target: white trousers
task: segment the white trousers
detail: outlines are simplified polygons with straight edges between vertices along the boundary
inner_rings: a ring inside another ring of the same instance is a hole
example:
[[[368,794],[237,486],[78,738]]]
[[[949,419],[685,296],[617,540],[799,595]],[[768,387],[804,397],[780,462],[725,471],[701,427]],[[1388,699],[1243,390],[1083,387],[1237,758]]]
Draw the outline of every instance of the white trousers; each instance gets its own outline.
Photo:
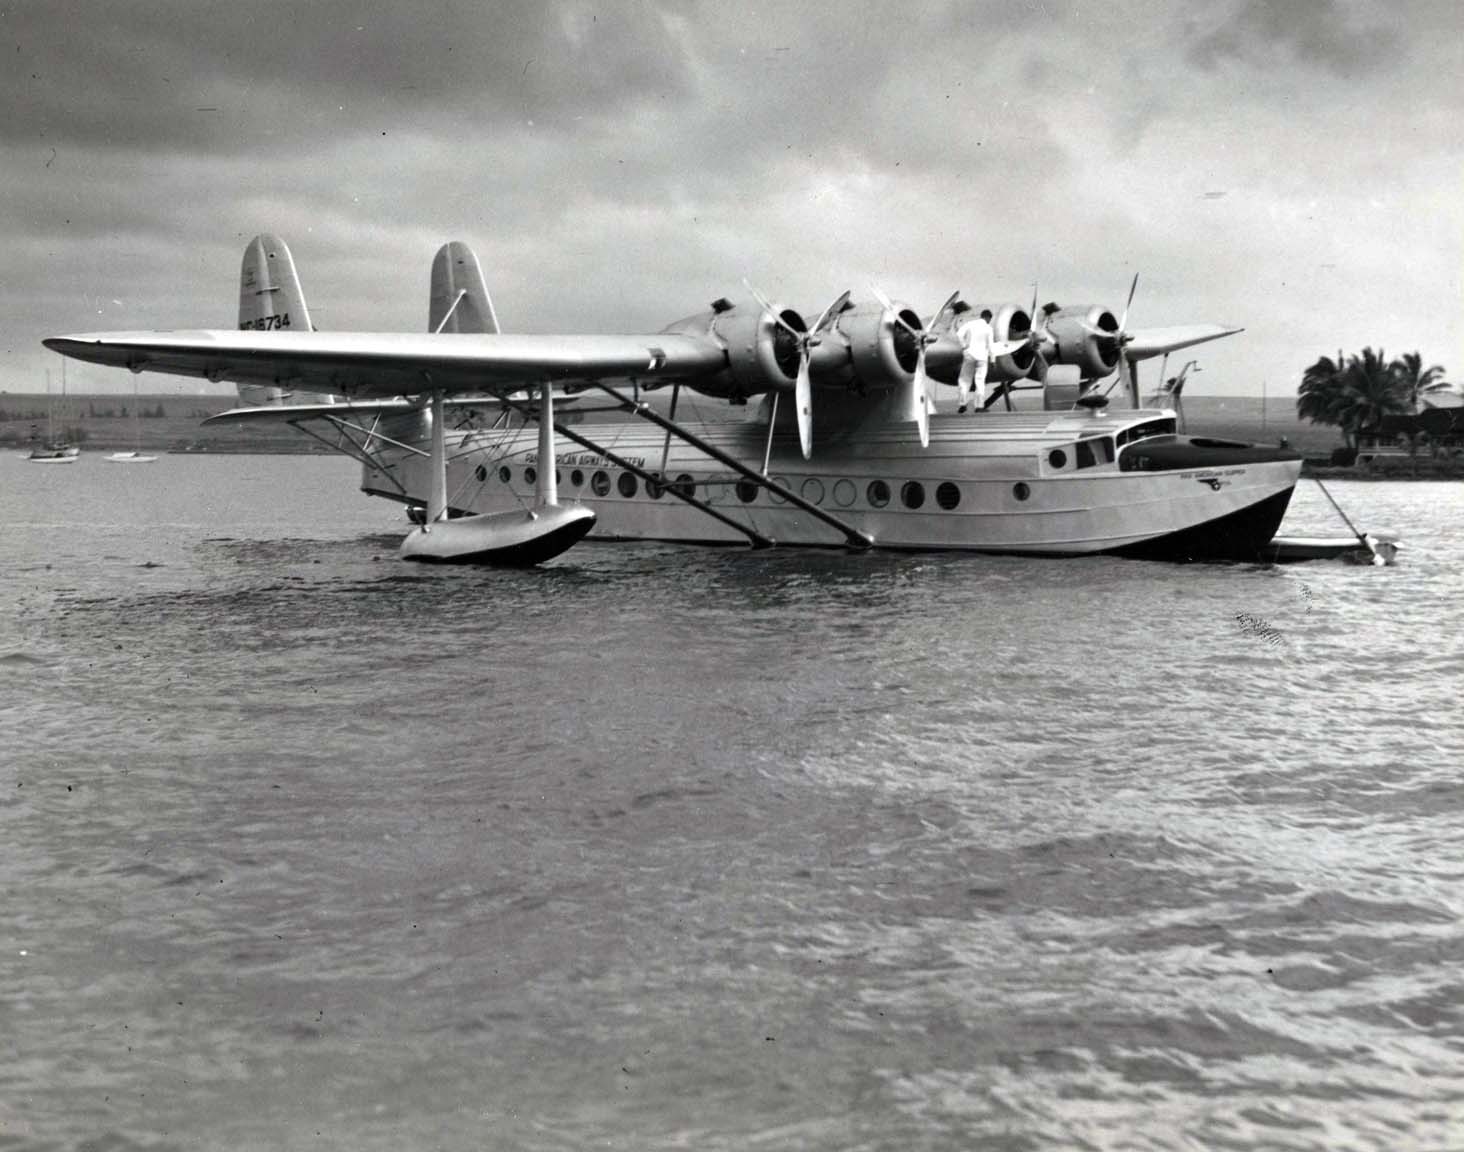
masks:
[[[985,386],[988,368],[987,361],[963,357],[958,383],[960,407],[966,407],[968,395],[974,390],[975,396],[974,404],[977,409],[983,408],[985,400]]]

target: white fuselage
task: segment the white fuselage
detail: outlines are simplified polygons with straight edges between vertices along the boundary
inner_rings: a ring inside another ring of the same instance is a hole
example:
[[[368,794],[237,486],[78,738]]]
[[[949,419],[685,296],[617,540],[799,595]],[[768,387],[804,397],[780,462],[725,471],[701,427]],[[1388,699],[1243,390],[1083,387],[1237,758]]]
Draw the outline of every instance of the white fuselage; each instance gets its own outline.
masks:
[[[779,427],[772,438],[767,476],[885,548],[1077,555],[1118,550],[1189,531],[1269,502],[1277,522],[1299,474],[1300,460],[1284,459],[1131,471],[1143,432],[1173,431],[1171,411],[1124,411],[1116,413],[987,411],[973,416],[937,416],[932,420],[929,448],[921,447],[913,424],[895,423],[820,432],[810,460],[803,460],[794,429]],[[630,464],[688,487],[719,512],[780,545],[843,546],[845,534],[653,425],[633,422],[571,425],[574,430]],[[598,517],[589,539],[744,544],[748,536],[667,492],[656,492],[632,472],[560,435],[556,447],[560,502],[582,502]],[[528,507],[534,500],[539,451],[536,426],[448,433],[448,504],[455,512],[488,513]],[[362,490],[425,505],[430,483],[426,458],[391,448],[363,470]],[[754,471],[761,471],[767,443],[767,424],[751,419],[743,422],[685,423],[686,428]]]

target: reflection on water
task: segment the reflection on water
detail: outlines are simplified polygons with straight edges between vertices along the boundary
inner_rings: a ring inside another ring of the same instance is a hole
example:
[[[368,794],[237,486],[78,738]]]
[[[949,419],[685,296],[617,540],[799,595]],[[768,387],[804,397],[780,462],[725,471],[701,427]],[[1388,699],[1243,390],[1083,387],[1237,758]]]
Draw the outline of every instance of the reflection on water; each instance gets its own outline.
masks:
[[[0,1145],[22,1147],[660,1148],[1447,1147],[1464,1115],[1458,698],[1464,654],[1458,596],[1460,490],[1446,485],[1331,485],[1355,521],[1403,533],[1398,568],[1224,566],[583,546],[536,573],[412,567],[393,559],[404,525],[333,460],[171,457],[119,479],[85,465],[42,480],[0,464],[10,494],[0,660],[0,865],[8,897],[0,907]],[[1338,531],[1327,503],[1303,485],[1287,531]]]

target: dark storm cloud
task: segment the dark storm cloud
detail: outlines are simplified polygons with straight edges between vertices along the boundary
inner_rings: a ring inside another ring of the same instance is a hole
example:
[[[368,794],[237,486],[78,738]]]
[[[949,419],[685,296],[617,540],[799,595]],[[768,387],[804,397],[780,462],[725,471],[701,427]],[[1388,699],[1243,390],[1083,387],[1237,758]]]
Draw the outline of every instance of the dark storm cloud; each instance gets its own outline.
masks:
[[[1218,27],[1193,41],[1189,58],[1208,69],[1227,59],[1275,60],[1280,55],[1300,64],[1320,68],[1344,77],[1358,75],[1389,66],[1402,37],[1395,29],[1372,20],[1354,20],[1350,7],[1333,0],[1247,0]]]
[[[871,280],[927,309],[957,285],[988,300],[1029,298],[1033,279],[1065,301],[1121,297],[1134,268],[1145,270],[1137,308],[1147,323],[1247,322],[1246,346],[1275,362],[1325,315],[1363,316],[1377,294],[1450,299],[1441,253],[1460,230],[1458,207],[1441,190],[1457,171],[1457,132],[1460,8],[1451,2],[1274,4],[1227,0],[1205,9],[1166,0],[877,3],[870,0],[751,7],[721,3],[406,3],[39,2],[0,6],[0,238],[11,258],[2,290],[6,346],[41,357],[40,337],[62,330],[231,324],[240,252],[256,231],[281,233],[294,250],[317,321],[330,328],[420,328],[431,252],[449,236],[475,244],[507,324],[537,331],[655,328],[750,279],[805,310]],[[1261,289],[1324,262],[1337,266],[1311,302],[1270,306],[1274,335],[1249,315]],[[1206,364],[1241,354],[1218,344]]]
[[[270,140],[279,144],[333,130],[345,133],[389,130],[402,120],[442,116],[445,123],[474,122],[486,127],[533,112],[548,116],[613,115],[641,99],[685,97],[688,78],[662,13],[648,6],[545,5],[531,2],[457,5],[368,4],[321,0],[310,3],[159,3],[154,0],[110,0],[106,3],[21,4],[0,11],[0,41],[9,60],[0,75],[0,140],[161,150],[240,151]]]

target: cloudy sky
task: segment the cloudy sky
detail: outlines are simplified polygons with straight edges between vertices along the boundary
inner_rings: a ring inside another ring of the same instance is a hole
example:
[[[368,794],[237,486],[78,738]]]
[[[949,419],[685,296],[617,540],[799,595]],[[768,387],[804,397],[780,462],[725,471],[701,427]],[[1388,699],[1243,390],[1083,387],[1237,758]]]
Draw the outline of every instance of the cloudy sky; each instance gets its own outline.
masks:
[[[974,302],[1049,300],[1122,306],[1133,273],[1141,273],[1133,324],[1228,323],[1248,331],[1200,350],[1195,393],[1288,393],[1315,356],[1381,345],[1390,355],[1412,350],[1464,377],[1464,4],[1454,0],[1017,0],[888,4],[639,2],[250,0],[0,0],[0,389],[40,392],[60,361],[39,345],[43,335],[96,330],[235,326],[241,251],[257,231],[276,231],[289,241],[318,327],[414,331],[425,326],[430,258],[445,239],[465,238],[478,250],[504,327],[527,331],[653,331],[749,281],[811,315],[847,286],[863,296],[870,281],[928,313],[955,287]],[[132,389],[127,374],[73,363],[71,390]],[[163,392],[173,381],[149,375],[144,388]]]

